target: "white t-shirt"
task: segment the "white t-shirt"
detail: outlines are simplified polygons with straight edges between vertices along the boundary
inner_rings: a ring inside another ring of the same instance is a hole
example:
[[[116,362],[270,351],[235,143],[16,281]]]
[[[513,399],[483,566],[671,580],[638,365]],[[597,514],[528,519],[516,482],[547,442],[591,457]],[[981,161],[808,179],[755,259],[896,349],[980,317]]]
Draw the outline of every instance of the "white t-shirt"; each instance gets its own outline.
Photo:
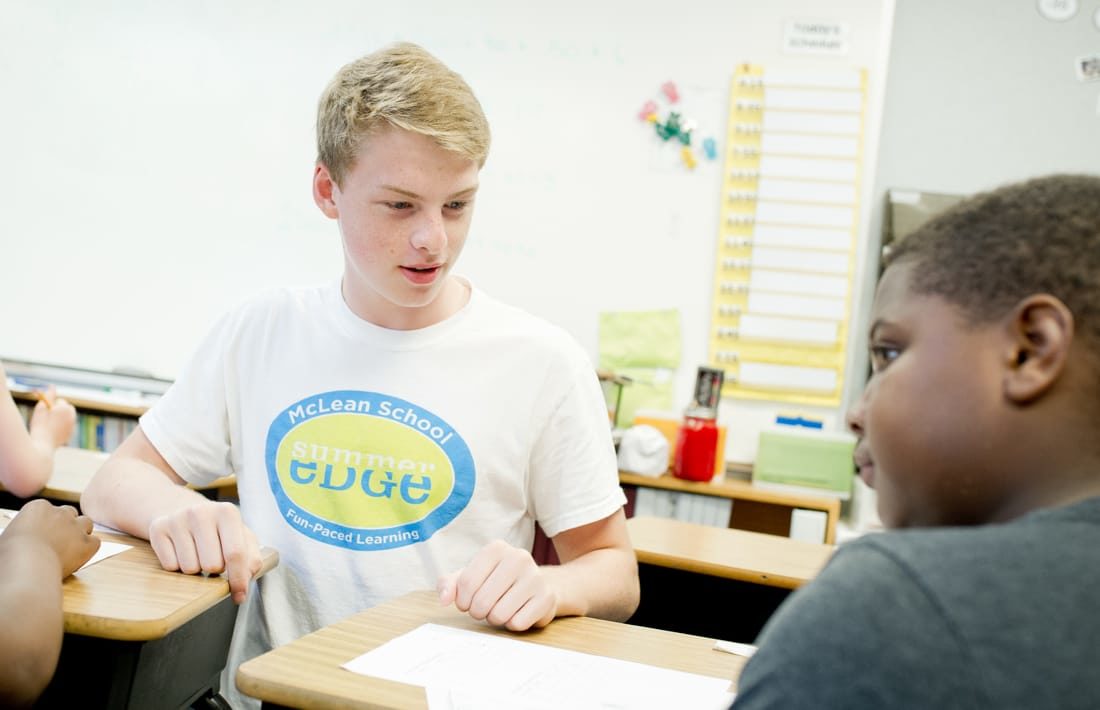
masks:
[[[233,694],[235,666],[246,659],[407,591],[435,587],[437,576],[462,567],[486,544],[496,538],[529,550],[536,520],[549,536],[608,517],[624,504],[604,401],[593,366],[577,343],[562,330],[473,289],[464,309],[441,323],[411,332],[383,329],[359,319],[343,301],[338,282],[324,287],[273,291],[244,304],[220,319],[166,395],[140,421],[149,441],[184,480],[198,484],[235,473],[243,519],[263,544],[279,551],[281,563],[255,585],[239,617],[222,693]]]

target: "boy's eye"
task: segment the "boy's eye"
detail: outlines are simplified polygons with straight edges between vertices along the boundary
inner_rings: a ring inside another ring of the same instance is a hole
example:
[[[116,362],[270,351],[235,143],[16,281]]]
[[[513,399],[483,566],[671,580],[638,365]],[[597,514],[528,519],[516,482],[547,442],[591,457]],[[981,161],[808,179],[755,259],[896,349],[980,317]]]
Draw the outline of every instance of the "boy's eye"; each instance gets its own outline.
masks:
[[[445,205],[447,209],[458,211],[464,209],[467,205],[469,201],[456,201],[458,200],[449,202]]]
[[[901,349],[892,345],[874,345],[870,349],[872,372],[878,372],[884,369],[901,354]]]
[[[412,208],[412,203],[405,201],[395,201],[386,203],[388,207],[392,209],[399,210],[406,210]]]

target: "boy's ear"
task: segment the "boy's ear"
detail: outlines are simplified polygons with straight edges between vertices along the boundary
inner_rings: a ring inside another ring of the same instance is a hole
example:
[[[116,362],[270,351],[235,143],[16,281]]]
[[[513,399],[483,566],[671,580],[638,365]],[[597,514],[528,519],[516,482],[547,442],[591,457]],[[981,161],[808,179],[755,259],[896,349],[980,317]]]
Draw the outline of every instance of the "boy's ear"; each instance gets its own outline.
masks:
[[[1018,404],[1025,404],[1042,396],[1059,377],[1064,368],[1074,333],[1074,322],[1072,314],[1062,301],[1050,294],[1036,294],[1025,298],[1013,309],[1008,325],[1011,342],[1006,356],[1008,366],[1005,371],[1004,391],[1009,400]]]
[[[321,163],[317,163],[313,179],[313,196],[316,204],[327,217],[336,219],[339,214],[334,199],[334,191],[338,189],[327,167]]]

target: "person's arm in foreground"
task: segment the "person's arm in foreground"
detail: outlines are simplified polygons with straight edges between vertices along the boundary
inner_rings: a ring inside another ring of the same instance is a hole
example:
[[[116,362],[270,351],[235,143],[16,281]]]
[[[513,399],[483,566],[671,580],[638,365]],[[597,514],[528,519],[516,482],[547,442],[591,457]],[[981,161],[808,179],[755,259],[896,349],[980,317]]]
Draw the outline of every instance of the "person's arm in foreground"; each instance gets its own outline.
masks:
[[[29,706],[48,684],[55,670],[62,644],[63,624],[61,581],[88,560],[99,548],[100,540],[91,535],[92,523],[89,518],[81,516],[70,506],[57,507],[44,500],[35,500],[26,504],[0,537],[0,625],[3,629],[3,639],[0,643],[0,707]]]
[[[93,478],[81,497],[81,508],[96,521],[149,541],[164,569],[191,574],[201,572],[217,574],[225,571],[235,603],[244,601],[250,580],[261,567],[262,562],[256,537],[244,524],[238,507],[232,503],[212,501],[187,486],[153,446],[139,426],[119,447]]]
[[[76,413],[72,405],[66,400],[57,398],[52,384],[41,396],[32,413],[29,431],[8,391],[4,370],[0,366],[0,481],[7,490],[16,496],[26,498],[42,489],[52,473],[54,450],[70,438],[75,423]]]
[[[558,616],[583,615],[619,621],[627,620],[637,608],[639,597],[637,562],[628,535],[623,511],[619,510],[607,518],[560,533],[552,539],[562,564],[537,566],[529,552],[498,541],[485,546],[463,569],[441,578],[439,587],[441,604],[452,604],[476,618],[517,631],[544,626]]]

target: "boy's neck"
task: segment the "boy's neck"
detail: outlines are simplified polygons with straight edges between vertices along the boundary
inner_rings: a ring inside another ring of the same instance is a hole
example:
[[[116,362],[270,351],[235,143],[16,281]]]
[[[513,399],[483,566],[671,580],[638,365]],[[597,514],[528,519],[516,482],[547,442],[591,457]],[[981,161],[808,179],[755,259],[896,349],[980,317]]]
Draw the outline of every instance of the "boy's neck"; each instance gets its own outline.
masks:
[[[1039,509],[1058,508],[1068,506],[1095,497],[1100,497],[1100,461],[1083,453],[1071,466],[1059,465],[1058,461],[1050,461],[1036,465],[1030,472],[1035,481],[1035,485],[1019,490],[1018,494],[1006,500],[990,522],[1006,522]]]
[[[394,330],[416,330],[429,327],[444,321],[461,311],[469,301],[472,291],[470,284],[465,279],[449,274],[447,280],[437,297],[429,303],[422,306],[401,307],[394,304],[375,293],[365,294],[360,299],[349,293],[346,276],[341,282],[341,295],[348,308],[360,319],[378,327]]]

